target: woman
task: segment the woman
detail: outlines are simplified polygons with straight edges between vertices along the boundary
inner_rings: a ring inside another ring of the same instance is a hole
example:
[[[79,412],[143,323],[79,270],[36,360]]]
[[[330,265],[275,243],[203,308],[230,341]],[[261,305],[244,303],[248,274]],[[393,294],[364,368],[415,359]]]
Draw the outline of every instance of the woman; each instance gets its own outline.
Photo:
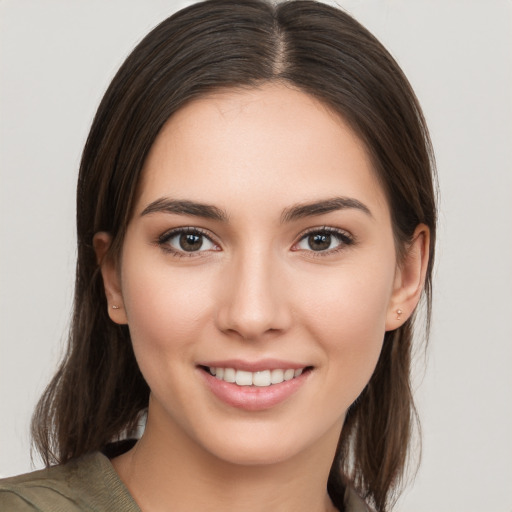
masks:
[[[436,222],[431,148],[421,110],[405,77],[384,48],[360,25],[343,12],[316,2],[296,1],[273,5],[260,1],[213,0],[187,7],[158,26],[141,42],[119,70],[100,105],[82,157],[77,196],[78,258],[74,316],[67,355],[40,402],[32,423],[35,443],[50,469],[1,482],[0,505],[9,510],[263,510],[366,510],[369,505],[383,512],[393,505],[404,469],[414,413],[409,374],[414,312],[423,293],[429,309]],[[141,422],[145,423],[143,435],[136,441]]]

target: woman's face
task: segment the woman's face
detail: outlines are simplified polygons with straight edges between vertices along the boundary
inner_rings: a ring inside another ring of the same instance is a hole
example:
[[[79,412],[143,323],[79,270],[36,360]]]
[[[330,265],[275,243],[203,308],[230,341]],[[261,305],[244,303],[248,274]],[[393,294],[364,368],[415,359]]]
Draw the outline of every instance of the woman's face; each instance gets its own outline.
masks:
[[[386,329],[397,328],[395,293],[399,274],[388,205],[363,144],[345,122],[312,97],[282,85],[266,85],[258,89],[225,91],[190,103],[172,117],[156,139],[144,168],[133,217],[128,228],[117,272],[104,274],[111,299],[122,301],[121,309],[110,311],[114,321],[128,323],[138,364],[151,389],[148,432],[168,433],[226,461],[255,464],[290,459],[338,437],[348,408],[367,384],[376,365]]]

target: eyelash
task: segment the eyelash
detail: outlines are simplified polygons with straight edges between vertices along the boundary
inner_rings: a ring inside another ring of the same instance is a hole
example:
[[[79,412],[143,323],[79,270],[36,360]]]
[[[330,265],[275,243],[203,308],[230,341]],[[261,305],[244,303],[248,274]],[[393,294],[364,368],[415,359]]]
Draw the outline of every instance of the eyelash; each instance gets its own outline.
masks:
[[[320,228],[317,227],[308,229],[308,230],[301,234],[298,240],[294,245],[294,247],[311,235],[328,235],[334,237],[339,242],[338,246],[332,249],[322,250],[324,251],[304,250],[312,257],[326,257],[337,253],[345,249],[349,246],[354,245],[356,241],[354,237],[346,231],[328,226],[324,226]],[[302,249],[294,249],[298,251]]]
[[[297,242],[295,242],[291,250],[308,252],[313,257],[322,257],[329,256],[338,252],[355,243],[354,237],[345,231],[335,228],[325,226],[320,228],[311,228],[301,234]],[[172,238],[184,234],[188,234],[197,235],[203,237],[213,245],[218,246],[209,233],[199,228],[193,227],[183,227],[170,230],[159,236],[156,243],[166,252],[171,254],[176,257],[196,257],[205,252],[210,252],[209,250],[197,251],[176,250],[168,243]],[[338,240],[339,244],[336,248],[317,251],[304,249],[292,249],[295,247],[304,240],[311,235],[325,235],[332,236]]]
[[[159,236],[156,243],[166,252],[176,257],[196,257],[200,254],[207,251],[191,251],[177,250],[169,245],[169,241],[173,238],[180,235],[185,234],[197,235],[203,237],[216,247],[218,245],[207,232],[199,228],[193,227],[184,227],[170,230]]]

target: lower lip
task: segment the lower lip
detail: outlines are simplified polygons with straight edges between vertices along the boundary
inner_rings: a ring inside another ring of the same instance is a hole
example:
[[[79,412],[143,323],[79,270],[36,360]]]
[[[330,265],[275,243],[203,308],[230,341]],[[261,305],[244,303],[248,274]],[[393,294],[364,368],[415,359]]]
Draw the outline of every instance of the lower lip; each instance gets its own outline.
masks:
[[[209,388],[217,398],[228,405],[233,407],[250,411],[259,411],[269,409],[283,402],[295,393],[305,383],[311,372],[309,370],[290,380],[264,387],[252,386],[240,386],[233,383],[229,383],[219,379],[202,369],[198,369]]]

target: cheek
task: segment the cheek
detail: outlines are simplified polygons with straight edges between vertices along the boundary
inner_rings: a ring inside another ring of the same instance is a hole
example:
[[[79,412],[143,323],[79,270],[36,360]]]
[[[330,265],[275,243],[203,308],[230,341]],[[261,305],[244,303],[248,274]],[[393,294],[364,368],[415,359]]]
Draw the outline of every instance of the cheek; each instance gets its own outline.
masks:
[[[385,333],[386,319],[393,286],[394,274],[394,259],[390,258],[389,262],[373,268],[366,265],[348,265],[333,276],[323,281],[321,286],[312,282],[294,292],[299,302],[305,305],[301,310],[305,323],[311,335],[323,349],[332,385],[340,392],[346,393],[348,405],[357,397],[369,380],[375,368],[380,354]]]
[[[206,314],[209,309],[208,295],[205,291],[205,284],[198,272],[194,274],[174,271],[157,264],[144,264],[139,260],[135,260],[133,265],[126,261],[126,276],[130,276],[123,281],[123,294],[132,341],[138,357],[153,357],[170,352],[185,351],[190,343],[196,339]]]
[[[362,262],[355,264],[348,263],[337,269],[328,269],[324,275],[310,275],[297,286],[293,293],[297,304],[303,304],[301,311],[311,317],[312,325],[316,325],[319,329],[319,334],[331,339],[338,337],[363,341],[365,336],[359,337],[358,333],[384,332],[387,312],[393,289],[394,273],[394,262],[390,257],[389,262],[383,261],[381,265],[373,267]]]

